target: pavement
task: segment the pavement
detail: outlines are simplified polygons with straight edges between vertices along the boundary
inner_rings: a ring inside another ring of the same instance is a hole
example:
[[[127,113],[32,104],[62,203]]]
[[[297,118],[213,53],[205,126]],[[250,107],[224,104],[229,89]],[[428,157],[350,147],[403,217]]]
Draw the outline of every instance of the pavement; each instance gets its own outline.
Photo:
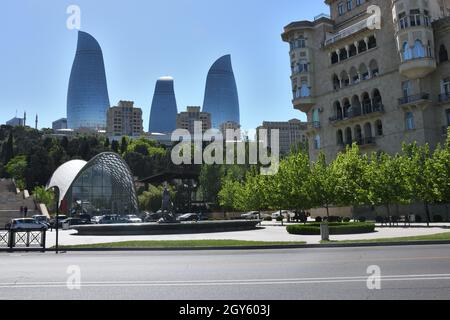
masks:
[[[312,236],[292,235],[287,232],[285,226],[265,223],[262,228],[256,230],[232,232],[196,234],[176,235],[161,235],[139,236],[77,236],[75,230],[59,231],[59,245],[78,245],[132,241],[159,240],[234,240],[253,241],[276,242],[305,242],[308,244],[319,244],[321,240],[321,236]],[[437,234],[450,232],[450,229],[440,227],[426,228],[402,228],[398,227],[394,228],[384,228],[377,228],[375,233],[352,235],[345,235],[331,236],[331,240],[364,240],[388,238],[417,236]],[[56,243],[56,232],[47,232],[47,247],[53,247]]]
[[[322,300],[326,299],[343,300],[347,299],[366,300],[405,300],[409,299],[440,300],[450,300],[450,245],[427,246],[315,249],[265,250],[237,251],[121,252],[69,253],[57,255],[53,253],[6,254],[0,252],[0,299],[18,300],[41,299],[72,300],[114,300],[118,299],[131,300],[142,299],[171,300]]]

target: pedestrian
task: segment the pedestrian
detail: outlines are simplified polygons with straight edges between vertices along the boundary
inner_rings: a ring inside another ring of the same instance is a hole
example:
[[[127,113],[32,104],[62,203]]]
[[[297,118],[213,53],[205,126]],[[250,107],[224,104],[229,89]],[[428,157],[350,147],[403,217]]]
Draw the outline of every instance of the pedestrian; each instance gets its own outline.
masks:
[[[26,205],[23,210],[24,210],[24,217],[26,218],[27,217],[28,209]]]
[[[20,208],[20,216],[23,217],[24,215],[24,208],[22,205]]]

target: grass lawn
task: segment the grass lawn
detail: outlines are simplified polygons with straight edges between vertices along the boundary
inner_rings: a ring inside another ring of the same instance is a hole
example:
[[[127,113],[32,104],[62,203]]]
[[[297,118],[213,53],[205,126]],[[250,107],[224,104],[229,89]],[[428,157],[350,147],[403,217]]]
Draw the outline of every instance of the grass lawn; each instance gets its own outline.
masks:
[[[372,239],[368,240],[355,240],[333,241],[322,241],[321,243],[325,244],[328,243],[374,243],[393,242],[397,242],[420,241],[432,241],[449,240],[450,242],[450,233],[442,233],[440,234],[420,236],[405,237],[397,238]]]
[[[110,248],[182,248],[197,248],[220,247],[236,247],[249,246],[294,245],[302,245],[307,243],[305,242],[272,242],[250,241],[226,240],[192,240],[178,241],[132,241],[112,243],[92,244],[85,245],[63,246],[60,248],[64,249],[91,248],[95,249]]]

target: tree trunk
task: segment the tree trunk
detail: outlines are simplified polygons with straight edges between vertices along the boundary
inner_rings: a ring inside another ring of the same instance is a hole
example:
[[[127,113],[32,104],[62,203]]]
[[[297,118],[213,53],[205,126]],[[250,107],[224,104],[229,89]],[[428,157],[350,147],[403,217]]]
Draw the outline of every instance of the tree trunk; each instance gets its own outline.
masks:
[[[329,210],[329,206],[327,205],[326,204],[325,209],[326,207],[328,222],[330,217]]]
[[[427,202],[425,202],[425,206],[427,221],[427,227],[430,227],[431,218],[430,216],[429,203]]]
[[[389,226],[392,227],[392,222],[390,209],[390,205],[388,204],[386,204],[386,206],[388,214]]]

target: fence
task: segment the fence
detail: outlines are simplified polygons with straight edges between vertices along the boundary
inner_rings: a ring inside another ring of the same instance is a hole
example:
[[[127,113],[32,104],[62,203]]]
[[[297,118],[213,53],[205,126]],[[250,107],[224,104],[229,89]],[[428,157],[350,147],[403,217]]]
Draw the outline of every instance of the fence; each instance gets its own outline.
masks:
[[[46,230],[28,230],[24,231],[16,230],[0,230],[0,250],[8,250],[9,252],[20,251],[33,251],[35,250],[45,252],[46,248]]]

